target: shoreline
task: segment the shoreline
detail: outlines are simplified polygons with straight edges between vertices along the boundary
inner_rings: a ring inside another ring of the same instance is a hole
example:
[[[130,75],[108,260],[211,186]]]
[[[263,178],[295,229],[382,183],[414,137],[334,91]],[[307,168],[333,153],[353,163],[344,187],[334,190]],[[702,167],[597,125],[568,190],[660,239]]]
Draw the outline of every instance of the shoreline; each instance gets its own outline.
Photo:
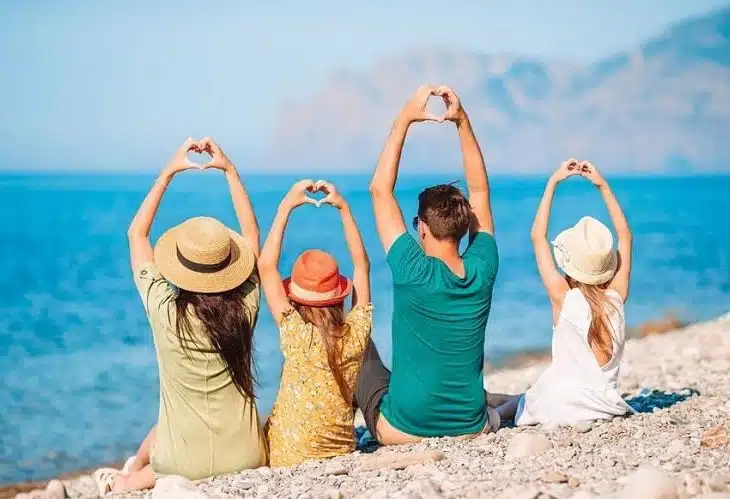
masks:
[[[554,468],[564,461],[551,449],[552,459],[514,466],[506,454],[508,445],[517,434],[544,435],[566,454],[574,454],[566,463],[566,470],[557,471],[568,476],[571,462],[585,457],[591,472],[582,474],[575,471],[570,476],[584,485],[590,485],[595,498],[628,485],[613,476],[620,467],[622,472],[635,471],[647,462],[671,478],[684,497],[694,497],[706,489],[730,492],[730,447],[726,442],[720,451],[724,459],[718,459],[716,450],[702,448],[701,440],[713,425],[724,424],[725,440],[730,426],[730,313],[710,321],[693,324],[675,331],[628,340],[618,389],[623,393],[636,393],[642,388],[655,388],[670,391],[696,387],[701,394],[669,408],[593,425],[585,433],[569,428],[504,428],[492,435],[484,435],[471,442],[454,443],[453,439],[430,439],[418,444],[378,450],[375,455],[397,455],[425,451],[443,453],[443,459],[412,465],[403,471],[369,472],[356,471],[369,456],[356,453],[321,462],[308,462],[296,467],[294,473],[289,469],[248,470],[237,474],[203,480],[197,487],[207,493],[220,492],[234,493],[236,482],[249,481],[254,485],[271,473],[279,487],[290,495],[292,487],[315,496],[324,491],[321,486],[328,484],[329,492],[334,484],[341,494],[348,497],[358,497],[382,489],[386,497],[399,494],[415,482],[423,482],[419,469],[427,469],[447,482],[434,485],[440,495],[448,497],[468,495],[472,489],[492,496],[483,480],[492,481],[499,473],[506,472],[498,482],[502,489],[531,486],[543,490],[571,487],[554,473],[555,482],[543,481],[545,469],[537,472],[532,468]],[[515,393],[524,391],[544,369],[546,354],[538,351],[519,356],[499,367],[485,366],[485,382],[491,391]],[[70,497],[94,497],[87,479],[85,484],[87,495],[79,495],[79,484],[90,470],[79,470],[59,477],[67,487]],[[0,499],[43,487],[48,480],[33,482],[0,485]],[[246,495],[271,495],[277,488],[262,489],[263,485],[253,490],[246,489]],[[672,456],[661,454],[678,446],[666,441],[666,437],[683,442],[681,451]],[[608,450],[614,443],[618,444],[611,455],[592,456],[603,446]],[[326,474],[323,470],[336,464],[342,468],[338,474]],[[461,484],[446,479],[453,474],[464,474]],[[492,469],[483,476],[479,475],[482,465]],[[654,450],[641,454],[641,446],[650,446]],[[473,469],[478,477],[463,473],[462,466],[468,471]],[[464,456],[477,450],[478,459],[473,455],[464,461]],[[628,450],[633,460],[620,454]],[[727,475],[727,489],[720,483]],[[136,493],[128,497],[143,497],[145,493]],[[685,454],[698,457],[688,461]],[[586,439],[595,441],[583,444]],[[564,494],[555,497],[571,497]]]

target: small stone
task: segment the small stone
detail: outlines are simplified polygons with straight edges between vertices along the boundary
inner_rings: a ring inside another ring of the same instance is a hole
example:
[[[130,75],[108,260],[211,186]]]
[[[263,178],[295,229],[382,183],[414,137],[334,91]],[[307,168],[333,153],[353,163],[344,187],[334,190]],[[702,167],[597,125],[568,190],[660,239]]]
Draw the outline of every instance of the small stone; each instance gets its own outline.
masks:
[[[568,481],[568,485],[569,487],[574,489],[577,488],[580,484],[580,482],[577,478],[573,477],[569,477]]]
[[[708,481],[708,485],[711,490],[715,492],[722,492],[730,489],[730,475],[725,475],[723,476],[717,476]]]
[[[545,473],[542,477],[542,481],[549,483],[564,483],[568,481],[568,477],[564,474],[557,471],[553,470]]]
[[[586,433],[592,430],[594,425],[592,421],[587,421],[583,422],[580,422],[574,425],[573,424],[573,429],[576,433],[583,434],[581,433]]]
[[[341,463],[331,462],[326,465],[324,469],[324,473],[328,475],[344,475],[348,474],[348,470]]]
[[[191,481],[184,477],[176,475],[168,475],[157,480],[151,494],[152,499],[208,499],[208,496],[204,493]]]
[[[549,423],[543,425],[542,428],[546,433],[553,433],[559,429],[561,427],[556,423]]]
[[[726,446],[729,442],[727,431],[723,425],[717,425],[702,434],[700,447],[713,449]]]
[[[687,421],[675,414],[671,414],[669,419],[672,424],[679,425],[686,425]]]
[[[395,453],[396,452],[372,456],[358,467],[358,471],[371,471],[381,469],[389,469],[391,470],[404,469],[412,465],[430,461],[438,461],[443,459],[444,455],[441,451],[435,450],[412,452],[407,454]]]
[[[618,497],[622,499],[632,499],[636,498],[647,499],[677,499],[676,483],[669,474],[649,466],[641,468],[627,478],[626,485]]]
[[[232,483],[232,486],[237,489],[244,490],[248,490],[252,488],[253,484],[250,480],[242,479],[241,480],[237,480]]]
[[[269,478],[273,476],[273,473],[270,468],[266,466],[263,466],[256,469],[256,471],[264,478]]]
[[[44,496],[47,499],[66,499],[66,489],[63,483],[59,480],[52,480],[47,484]]]
[[[520,433],[512,438],[509,444],[505,455],[510,458],[520,458],[539,454],[554,447],[553,443],[546,437],[542,434]]]

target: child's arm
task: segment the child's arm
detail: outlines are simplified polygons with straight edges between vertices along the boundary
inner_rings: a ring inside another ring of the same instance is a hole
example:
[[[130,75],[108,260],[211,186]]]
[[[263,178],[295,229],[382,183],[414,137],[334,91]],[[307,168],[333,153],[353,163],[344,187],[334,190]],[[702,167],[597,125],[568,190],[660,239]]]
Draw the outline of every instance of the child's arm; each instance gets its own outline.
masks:
[[[370,263],[358,226],[347,202],[332,183],[321,181],[317,183],[317,187],[323,190],[327,195],[322,202],[327,203],[337,208],[340,212],[345,238],[353,264],[353,286],[354,290],[352,302],[353,307],[359,304],[366,304],[370,302],[370,283],[369,279]]]
[[[599,189],[607,208],[618,237],[618,269],[608,287],[615,290],[621,297],[624,302],[627,300],[629,289],[631,265],[632,241],[632,234],[625,216],[615,196],[609,186],[596,167],[587,161],[583,161],[581,165],[581,175],[587,178]]]
[[[539,273],[553,305],[553,312],[559,311],[563,299],[569,288],[564,277],[555,265],[547,235],[550,213],[556,185],[563,180],[579,173],[577,161],[571,159],[562,163],[549,180],[537,210],[531,233],[531,237],[535,253]]]
[[[306,203],[317,204],[305,192],[313,190],[314,184],[312,180],[302,180],[294,185],[281,202],[265,242],[258,261],[258,268],[263,289],[269,308],[277,325],[280,325],[283,315],[291,309],[291,304],[286,294],[278,268],[284,234],[290,214],[293,209]]]

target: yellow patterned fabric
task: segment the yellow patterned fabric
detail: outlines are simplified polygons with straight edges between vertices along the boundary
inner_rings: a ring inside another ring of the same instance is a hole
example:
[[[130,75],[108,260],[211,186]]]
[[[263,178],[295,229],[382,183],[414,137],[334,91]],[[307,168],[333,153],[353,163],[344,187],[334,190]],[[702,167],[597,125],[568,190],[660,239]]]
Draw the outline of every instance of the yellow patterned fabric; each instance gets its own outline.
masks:
[[[333,457],[354,451],[356,446],[353,426],[354,412],[352,404],[343,398],[328,365],[326,349],[321,333],[311,323],[305,323],[297,311],[291,310],[282,320],[280,331],[281,350],[284,356],[284,365],[278,395],[266,428],[270,452],[270,467],[292,466],[307,460]],[[360,366],[361,357],[369,339],[372,320],[371,305],[355,306],[345,319],[350,331],[343,339],[343,373],[348,384],[353,392]]]

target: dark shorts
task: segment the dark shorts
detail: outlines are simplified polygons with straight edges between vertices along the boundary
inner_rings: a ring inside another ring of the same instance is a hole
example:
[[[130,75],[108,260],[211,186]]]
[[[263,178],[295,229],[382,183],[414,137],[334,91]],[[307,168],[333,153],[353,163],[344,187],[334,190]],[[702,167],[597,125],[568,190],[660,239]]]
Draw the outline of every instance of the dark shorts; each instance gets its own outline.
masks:
[[[356,384],[355,397],[356,403],[363,414],[368,429],[373,437],[377,438],[376,427],[378,417],[380,413],[380,404],[384,395],[387,393],[390,381],[391,372],[385,367],[380,358],[375,345],[371,338],[363,354],[361,365]]]

